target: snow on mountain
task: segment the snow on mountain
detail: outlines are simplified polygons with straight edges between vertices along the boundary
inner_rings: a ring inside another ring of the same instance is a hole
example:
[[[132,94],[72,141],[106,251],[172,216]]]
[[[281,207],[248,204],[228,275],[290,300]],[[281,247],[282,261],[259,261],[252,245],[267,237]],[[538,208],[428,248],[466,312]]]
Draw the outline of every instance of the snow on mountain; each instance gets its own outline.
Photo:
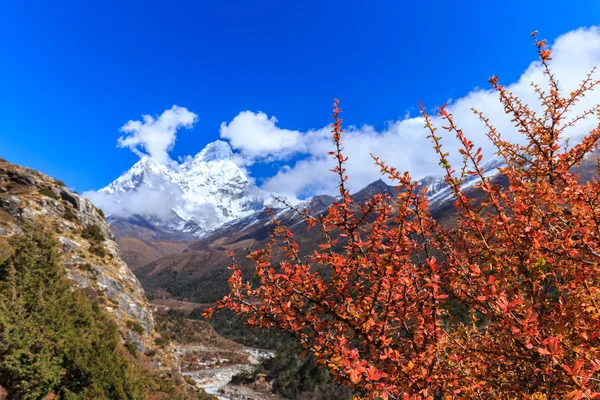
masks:
[[[428,176],[418,181],[419,186],[425,186],[429,189],[427,193],[431,210],[432,209],[436,209],[446,202],[454,200],[453,193],[450,187],[445,182],[445,178],[442,176]],[[499,173],[499,168],[504,164],[504,160],[499,157],[495,157],[484,163],[480,166],[483,170],[484,177],[491,178]],[[462,191],[472,188],[480,180],[479,176],[474,176],[468,175],[465,178],[461,186]]]
[[[146,209],[142,203],[139,208],[146,211],[144,216],[146,220],[161,230],[187,233],[200,237],[225,223],[263,209],[265,205],[271,201],[271,195],[252,184],[232,159],[233,153],[228,144],[222,141],[216,141],[209,144],[197,155],[181,164],[164,165],[149,157],[142,158],[132,168],[99,192],[107,199],[115,203],[118,207],[112,207],[113,218],[127,216],[127,203],[131,203],[133,195],[136,202],[147,202]],[[118,204],[124,207],[119,209]]]
[[[444,176],[427,176],[417,181],[417,191],[426,187],[429,200],[430,210],[435,213],[448,204],[454,201],[454,195],[450,187],[446,184]],[[388,184],[380,179],[351,194],[354,200],[360,204],[370,199],[375,194],[387,194],[395,197],[396,187]],[[271,218],[265,213],[256,213],[243,218],[231,221],[219,228],[216,232],[217,236],[222,230],[245,230],[255,225],[266,226],[271,224]],[[318,215],[326,211],[333,201],[339,201],[339,196],[335,197],[327,195],[321,195],[306,199],[295,205],[295,209],[299,210],[308,209],[310,215]],[[303,218],[299,217],[295,210],[291,210],[279,203],[268,204],[276,211],[275,218],[283,221],[288,227],[292,227],[302,222]],[[504,161],[498,157],[481,164],[484,177],[492,178],[500,173],[499,168],[504,165]],[[473,188],[480,180],[479,176],[466,176],[460,189],[467,191]]]
[[[235,224],[237,220],[244,219],[244,224],[254,224],[252,214],[264,210],[266,205],[276,208],[279,213],[285,213],[284,207],[276,201],[272,195],[253,185],[233,160],[233,154],[229,144],[223,141],[216,141],[207,145],[200,153],[180,164],[174,162],[168,165],[163,164],[149,157],[142,158],[129,170],[98,193],[103,199],[97,202],[110,216],[108,221],[125,220],[135,216],[134,225],[142,218],[145,224],[163,232],[186,235],[199,238],[225,225]],[[443,177],[426,177],[418,181],[419,186],[428,188],[431,209],[438,208],[452,200],[453,196]],[[393,194],[393,187],[379,180],[356,192],[357,200],[361,201],[376,193],[387,191]],[[495,158],[482,165],[485,170],[485,175],[490,177],[498,173],[498,167],[502,165],[501,160]],[[468,176],[462,184],[463,191],[470,188],[478,181],[478,177]],[[299,204],[299,208],[311,205],[314,198],[309,198]]]

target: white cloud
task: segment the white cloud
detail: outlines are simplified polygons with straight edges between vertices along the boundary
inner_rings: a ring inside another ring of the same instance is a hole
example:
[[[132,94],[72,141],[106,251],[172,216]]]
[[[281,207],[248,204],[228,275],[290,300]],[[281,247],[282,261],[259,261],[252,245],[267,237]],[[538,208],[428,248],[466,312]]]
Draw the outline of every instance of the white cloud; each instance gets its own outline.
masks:
[[[285,165],[276,175],[264,180],[263,188],[270,191],[292,197],[335,192],[336,179],[334,174],[328,172],[335,164],[326,154],[332,147],[329,127],[303,132],[278,127],[276,117],[269,118],[266,114],[243,111],[228,124],[221,124],[221,137],[228,139],[236,151],[238,164],[249,165],[258,162],[287,159],[293,156],[299,160],[292,165]],[[376,131],[372,126],[347,127],[343,138],[344,152],[349,158],[347,166],[351,189],[356,190],[382,177],[368,154],[372,153],[401,170],[408,170],[416,179],[429,175],[438,175],[442,172],[420,117],[412,118],[405,116],[402,120],[392,121],[381,131]],[[560,36],[552,45],[553,59],[551,65],[564,95],[568,96],[594,66],[600,66],[600,28],[594,27],[579,29]],[[472,112],[470,108],[475,107],[486,115],[506,139],[513,141],[523,140],[503,111],[496,92],[477,88],[461,98],[453,99],[447,110],[454,115],[455,122],[476,145],[483,147],[484,158],[493,157],[494,149],[486,136],[486,128]],[[545,88],[542,66],[537,60],[526,69],[517,82],[506,86],[516,95],[533,108],[540,111],[539,101],[530,84],[533,80]],[[600,88],[585,97],[574,109],[573,115],[600,103]],[[580,136],[599,123],[597,117],[591,117],[579,123],[578,128],[567,132],[567,136]],[[443,139],[444,149],[452,154],[451,160],[458,166],[458,142],[447,132]],[[442,121],[436,116],[433,123],[441,129]],[[444,135],[442,130],[437,132]]]
[[[270,118],[263,112],[256,113],[249,111],[242,111],[228,124],[223,122],[220,127],[220,134],[222,138],[228,139],[232,147],[240,151],[243,158],[237,160],[238,164],[247,163],[252,163],[258,159],[270,159],[275,158],[280,159],[298,151],[297,145],[302,143],[302,136],[301,132],[294,130],[283,129],[276,126],[277,120],[274,116]]]
[[[177,210],[178,215],[188,220],[193,220],[201,226],[213,226],[219,222],[219,213],[215,205],[208,203],[195,205],[188,209],[182,209],[182,205],[185,206],[187,202],[185,195],[179,186],[171,183],[163,182],[159,188],[151,186],[142,186],[133,191],[113,193],[108,193],[100,191],[88,191],[82,194],[103,211],[106,215],[122,217],[127,217],[138,215],[157,217],[163,220],[170,220],[173,216],[173,210]]]
[[[99,191],[89,191],[82,194],[108,215],[113,215],[123,217],[127,217],[135,214],[156,216],[165,219],[169,218],[172,209],[181,203],[181,192],[175,185],[167,190],[157,190],[151,187],[143,187],[131,192],[115,193],[111,194]]]
[[[173,148],[176,138],[177,130],[181,128],[191,128],[194,123],[197,119],[197,115],[189,111],[185,108],[174,105],[171,109],[165,110],[159,117],[155,118],[149,115],[142,115],[143,120],[131,120],[121,127],[120,131],[126,134],[118,139],[118,147],[127,147],[140,157],[147,155],[164,164],[171,162],[168,152]]]

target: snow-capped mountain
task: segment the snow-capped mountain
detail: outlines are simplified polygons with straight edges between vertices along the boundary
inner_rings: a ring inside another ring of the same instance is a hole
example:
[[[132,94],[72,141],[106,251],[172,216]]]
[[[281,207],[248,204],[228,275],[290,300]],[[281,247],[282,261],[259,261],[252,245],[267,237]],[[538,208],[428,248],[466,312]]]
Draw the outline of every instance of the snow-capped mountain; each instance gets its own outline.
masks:
[[[199,237],[232,220],[249,215],[263,208],[270,200],[271,196],[251,183],[240,168],[234,163],[232,150],[226,142],[216,141],[207,145],[200,153],[180,164],[164,165],[149,157],[142,158],[128,171],[99,192],[117,205],[122,204],[124,208],[133,201],[140,203],[138,209],[148,210],[143,216],[145,220],[158,229],[167,232],[187,233]],[[126,216],[126,212],[114,212],[110,219],[114,220]]]
[[[419,187],[427,187],[427,193],[431,210],[434,210],[454,199],[452,189],[445,182],[445,177],[441,176],[428,176],[418,181]],[[499,174],[499,168],[504,164],[504,160],[500,157],[495,157],[480,165],[483,170],[484,177],[489,178]],[[462,192],[470,189],[481,180],[478,176],[467,175],[465,178],[461,186]]]
[[[247,225],[257,223],[266,204],[278,209],[278,216],[283,216],[285,209],[268,193],[253,185],[233,160],[233,154],[229,144],[223,141],[216,141],[209,144],[194,157],[180,163],[163,164],[149,157],[142,158],[128,171],[99,192],[111,205],[110,209],[105,209],[109,215],[108,219],[118,235],[123,230],[125,236],[131,236],[130,226],[135,226],[153,231],[152,238],[176,238],[201,238],[221,227],[233,226],[239,221]],[[420,187],[427,187],[432,210],[447,204],[453,197],[450,189],[444,182],[443,177],[425,177],[418,182]],[[357,200],[362,201],[376,193],[389,192],[392,196],[394,188],[378,180],[355,193]],[[501,163],[499,159],[493,159],[483,165],[487,177],[496,174]],[[468,176],[462,185],[465,190],[474,185],[479,178]],[[302,202],[299,207],[311,206],[313,197]],[[329,204],[322,204],[323,210],[334,200],[330,197]]]
[[[262,210],[250,215],[230,221],[201,238],[188,244],[185,252],[175,252],[140,265],[136,272],[143,285],[150,291],[162,296],[168,293],[176,297],[185,292],[186,300],[191,298],[198,302],[213,301],[205,296],[206,290],[197,288],[227,287],[223,275],[214,271],[223,271],[231,262],[224,249],[243,254],[250,246],[254,249],[264,248],[269,240],[273,227],[270,215]],[[458,214],[453,206],[454,195],[442,177],[424,177],[417,181],[417,190],[427,189],[432,217],[443,224],[451,224]],[[302,222],[304,218],[295,211],[276,205],[275,216],[285,226],[293,232],[298,243],[306,250],[316,247],[322,240],[322,233],[317,229],[307,230]],[[388,184],[380,179],[352,193],[355,209],[376,194],[397,195],[396,187]],[[298,209],[307,209],[309,214],[315,216],[325,213],[336,197],[326,195],[311,197],[297,205]],[[483,165],[484,175],[490,178],[494,184],[504,184],[497,168],[503,164],[499,159],[493,159]],[[467,196],[474,198],[481,197],[481,191],[475,190],[474,186],[479,181],[479,177],[467,176],[463,183],[462,188]],[[337,247],[336,251],[343,251],[343,247]],[[122,247],[127,249],[127,243]]]
[[[455,199],[452,189],[445,182],[445,176],[427,176],[417,181],[417,192],[426,187],[430,210],[434,215],[447,206],[452,204]],[[224,235],[233,235],[232,232],[246,232],[250,229],[254,229],[271,224],[271,218],[266,212],[256,212],[247,216],[230,221],[217,229],[210,237]],[[390,185],[380,179],[373,182],[352,194],[353,201],[357,204],[362,204],[370,199],[376,194],[386,194],[392,197],[396,196],[396,186]],[[309,198],[295,205],[295,209],[308,209],[310,215],[318,215],[325,212],[330,205],[340,198],[327,195],[322,195]],[[279,203],[274,202],[268,205],[275,210],[275,218],[280,219],[287,227],[293,227],[301,223],[303,219],[295,210],[291,210]],[[505,164],[499,156],[479,165],[483,170],[484,177],[493,179],[500,172],[499,168]],[[479,176],[467,175],[461,186],[463,192],[470,192],[480,180]],[[252,233],[247,235],[251,237]]]

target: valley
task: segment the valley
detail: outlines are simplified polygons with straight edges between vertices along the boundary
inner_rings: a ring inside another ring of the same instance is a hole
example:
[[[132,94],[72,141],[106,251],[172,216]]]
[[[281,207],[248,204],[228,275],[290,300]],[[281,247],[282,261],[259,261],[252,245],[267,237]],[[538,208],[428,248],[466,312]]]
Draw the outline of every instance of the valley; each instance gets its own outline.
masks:
[[[600,400],[600,30],[598,2],[452,2],[207,2],[149,2],[4,2],[2,9],[2,109],[0,121],[0,400]]]

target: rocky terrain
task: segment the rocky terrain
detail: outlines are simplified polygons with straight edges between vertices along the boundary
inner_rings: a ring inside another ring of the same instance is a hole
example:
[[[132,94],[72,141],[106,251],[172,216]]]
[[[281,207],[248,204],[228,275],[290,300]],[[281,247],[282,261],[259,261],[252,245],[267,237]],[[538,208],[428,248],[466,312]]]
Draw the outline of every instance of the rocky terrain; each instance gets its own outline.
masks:
[[[34,170],[15,165],[0,159],[0,251],[10,241],[11,237],[28,234],[34,226],[41,226],[56,237],[60,260],[67,277],[90,298],[96,299],[118,324],[122,342],[129,342],[134,345],[147,366],[164,375],[188,377],[187,382],[218,395],[222,399],[279,399],[268,393],[269,388],[266,383],[261,387],[259,382],[257,388],[229,385],[231,377],[259,362],[262,357],[269,356],[269,352],[248,348],[220,337],[206,322],[190,321],[192,325],[189,331],[168,331],[170,340],[163,342],[165,330],[156,323],[154,313],[179,308],[188,312],[199,306],[193,303],[168,302],[151,305],[147,299],[143,288],[124,260],[112,232],[101,211],[88,200],[66,187],[64,183]],[[179,251],[188,246],[186,242],[166,241],[164,252]],[[161,253],[150,253],[150,257],[159,257]],[[144,255],[146,249],[141,245],[140,254]]]
[[[205,321],[170,316],[168,312],[171,308],[165,306],[157,310],[158,329],[162,334],[176,338],[177,355],[181,363],[181,369],[183,376],[194,381],[198,387],[216,396],[220,399],[235,400],[276,400],[281,398],[271,394],[271,384],[264,379],[259,379],[251,384],[234,384],[230,381],[236,374],[249,371],[262,360],[273,355],[272,351],[250,348],[222,337]]]
[[[157,336],[152,309],[138,280],[123,260],[113,234],[101,211],[88,200],[67,188],[62,182],[34,170],[14,165],[0,159],[0,242],[7,243],[12,236],[27,234],[33,226],[41,226],[55,235],[61,259],[67,277],[91,298],[97,299],[116,321],[123,341],[131,341],[140,353],[148,355],[154,367],[170,374],[178,374],[178,364],[172,345],[160,349],[154,344]]]

